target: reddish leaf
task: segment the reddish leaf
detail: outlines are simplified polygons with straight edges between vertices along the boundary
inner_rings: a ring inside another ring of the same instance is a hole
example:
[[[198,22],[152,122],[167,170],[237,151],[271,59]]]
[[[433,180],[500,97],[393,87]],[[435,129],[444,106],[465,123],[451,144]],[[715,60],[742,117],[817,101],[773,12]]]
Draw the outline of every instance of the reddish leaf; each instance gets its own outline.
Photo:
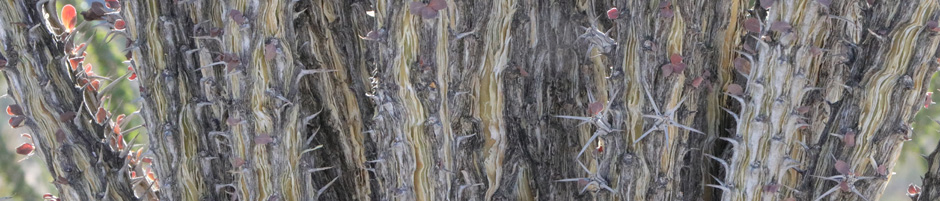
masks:
[[[726,91],[728,93],[736,96],[740,96],[743,95],[744,90],[743,89],[740,85],[736,84],[732,84],[727,86]]]
[[[88,10],[81,12],[81,13],[84,18],[84,20],[89,21],[100,20],[107,12],[104,5],[100,2],[93,2],[91,6]]]
[[[76,115],[76,113],[71,111],[67,112],[65,112],[61,114],[60,115],[59,120],[65,122],[69,122],[73,120]]]
[[[411,5],[410,10],[413,15],[417,15],[422,17],[425,19],[429,19],[436,18],[438,15],[438,10],[426,4],[422,3],[419,1],[412,1],[410,7]],[[438,6],[440,5],[436,5],[434,6]]]
[[[847,192],[851,190],[848,183],[846,182],[848,181],[842,180],[839,185],[840,189],[841,190]]]
[[[121,9],[122,6],[121,5],[117,0],[105,0],[106,4],[106,5],[108,8],[116,10]]]
[[[232,165],[237,168],[243,166],[246,162],[245,160],[239,157],[235,157],[233,160]]]
[[[807,113],[810,109],[810,107],[808,106],[800,106],[802,107],[798,107],[796,110],[799,114],[803,114]]]
[[[834,166],[838,172],[844,175],[848,174],[850,172],[850,168],[849,164],[841,160],[837,160]]]
[[[133,68],[132,66],[128,66],[128,71],[132,72],[132,73],[128,78],[128,80],[132,81],[136,80],[137,77],[136,72]]]
[[[20,135],[22,136],[21,137],[29,139],[32,139],[32,136],[30,134],[24,133]]]
[[[117,19],[114,23],[114,29],[119,30],[124,30],[126,25],[126,23],[125,21],[121,19]]]
[[[49,200],[50,199],[55,199],[56,197],[51,194],[47,193],[43,195],[43,199]]]
[[[878,174],[883,175],[887,175],[887,168],[885,164],[882,164],[878,166],[877,169]]]
[[[666,64],[661,67],[662,72],[662,76],[665,77],[669,77],[672,73],[674,68],[672,64]]]
[[[95,115],[95,120],[99,125],[104,123],[108,117],[109,115],[107,111],[102,107],[99,107]]]
[[[761,24],[759,20],[755,18],[749,18],[744,21],[744,28],[750,32],[755,33],[760,33],[761,29]]]
[[[69,59],[70,66],[72,71],[73,71],[77,70],[79,66],[80,66],[84,59],[83,57],[79,57],[77,58],[73,58]]]
[[[608,19],[614,20],[612,19],[618,19],[619,17],[619,13],[617,8],[615,6],[607,11],[607,15]]]
[[[670,8],[672,7],[667,6],[660,9],[660,17],[665,18],[672,18],[674,15],[674,11]]]
[[[267,44],[265,46],[265,50],[264,54],[265,60],[271,61],[276,55],[276,50],[277,52],[276,45],[277,41],[272,40]]]
[[[145,157],[141,159],[142,162],[151,163],[152,163],[152,159],[153,158]]]
[[[22,155],[29,155],[33,152],[34,148],[35,147],[31,144],[29,143],[25,143],[16,148],[16,153]]]
[[[229,11],[229,15],[236,23],[244,25],[242,24],[244,24],[248,21],[247,20],[242,13],[238,10],[233,9]]]
[[[809,51],[813,56],[817,56],[823,53],[821,48],[813,46],[812,46]]]
[[[696,78],[692,81],[692,85],[694,88],[698,88],[701,84],[703,80],[704,82],[704,77],[700,77],[702,76]]]
[[[65,25],[66,30],[65,31],[70,33],[74,30],[76,23],[76,11],[74,7],[70,4],[67,4],[62,8],[60,17],[61,22]]]
[[[88,45],[85,43],[81,43],[72,48],[71,53],[71,55],[77,56],[84,53],[85,47]]]
[[[229,126],[234,126],[239,124],[243,121],[239,118],[235,117],[231,117],[227,119],[226,122]]]
[[[749,63],[746,59],[739,57],[735,59],[734,59],[733,63],[736,70],[737,70],[743,74],[746,75],[750,75],[750,70],[751,68]]]
[[[254,138],[254,142],[257,144],[262,145],[270,143],[274,141],[274,138],[271,136],[267,134],[262,134],[264,135],[259,135]]]
[[[850,130],[851,131],[846,132],[843,137],[843,143],[844,143],[846,147],[854,147],[856,144],[856,134],[855,132]]]
[[[934,92],[926,92],[926,96],[924,102],[924,108],[929,108],[929,104],[930,105],[933,103],[932,98],[932,93]]]
[[[21,126],[26,119],[26,117],[24,116],[13,116],[15,117],[11,117],[8,123],[9,123],[12,128],[17,128]]]
[[[55,132],[55,138],[57,142],[62,143],[66,141],[67,139],[67,137],[64,131],[65,130],[59,129]]]
[[[0,56],[0,67],[6,67],[7,63],[8,63],[6,59],[1,55]]]
[[[98,90],[100,86],[100,82],[97,80],[93,80],[91,83],[91,88],[88,89],[96,91]]]
[[[912,197],[920,194],[921,192],[921,188],[918,186],[913,184],[909,184],[908,188],[907,189],[907,194]]]
[[[674,65],[683,63],[683,59],[681,55],[675,53],[670,56],[670,63]]]
[[[789,23],[781,21],[777,21],[772,23],[771,24],[770,29],[777,32],[789,32],[792,28],[792,27]]]
[[[9,105],[6,110],[8,114],[8,115],[13,116],[23,115],[23,113],[22,109],[19,105],[13,104],[11,105]]]
[[[435,10],[436,11],[442,10],[442,9],[446,8],[447,5],[445,0],[430,0],[430,1],[427,5],[427,7]]]
[[[818,0],[816,1],[826,7],[829,7],[831,3],[831,0]]]
[[[760,0],[760,5],[764,8],[766,9],[771,7],[775,2],[775,0]]]
[[[776,193],[779,190],[780,184],[768,184],[763,186],[763,191],[766,192]]]
[[[680,64],[674,64],[672,65],[674,74],[675,73],[680,74],[686,69],[687,65],[683,63],[678,63]]]
[[[604,108],[604,103],[599,101],[591,103],[590,102],[588,109],[589,107],[589,110],[590,114],[594,115],[598,115]]]

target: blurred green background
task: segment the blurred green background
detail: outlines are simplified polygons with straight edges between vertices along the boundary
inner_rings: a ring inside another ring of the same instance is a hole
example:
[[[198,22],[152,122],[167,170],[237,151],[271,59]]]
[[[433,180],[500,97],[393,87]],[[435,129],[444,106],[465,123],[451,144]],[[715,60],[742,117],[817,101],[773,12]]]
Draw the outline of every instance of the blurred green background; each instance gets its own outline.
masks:
[[[29,133],[29,129],[23,128],[14,129],[3,123],[0,129],[0,164],[0,200],[42,200],[41,195],[45,193],[59,194],[52,184],[52,179],[43,161],[37,156],[18,162],[25,156],[17,155],[14,150],[19,145],[29,141],[19,135],[23,133]],[[940,120],[940,104],[920,111],[917,115],[914,125],[915,135],[914,139],[904,144],[904,151],[899,160],[892,170],[896,175],[892,176],[881,200],[898,201],[911,200],[905,195],[907,184],[920,184],[922,175],[926,172],[926,162],[921,155],[927,155],[935,149],[939,139],[938,134],[940,126],[932,121],[931,117]],[[122,51],[126,40],[121,36],[117,37],[108,44],[104,42],[104,38],[108,31],[106,27],[98,27],[92,30],[89,25],[82,32],[94,35],[88,41],[88,56],[84,62],[93,64],[96,74],[111,77],[117,77],[124,74],[127,70],[127,65],[123,64],[124,57]],[[137,82],[124,80],[119,80],[120,86],[112,92],[112,103],[124,102],[120,111],[110,111],[129,114],[137,110]],[[59,1],[58,10],[66,4],[72,4],[80,12],[89,8],[92,2],[104,2],[100,0],[81,1],[71,0],[69,1]],[[940,86],[940,80],[934,75],[931,82],[930,91],[936,92],[936,86]],[[14,103],[10,98],[1,98],[0,106],[5,106]],[[4,93],[7,89],[5,77],[0,77],[0,88]],[[143,136],[135,140],[137,145],[146,144],[147,137]],[[139,117],[131,120],[130,127],[141,124]],[[129,140],[134,138],[142,129],[124,137]],[[0,119],[6,120],[10,117],[5,113],[0,114]],[[90,22],[90,25],[102,22]]]

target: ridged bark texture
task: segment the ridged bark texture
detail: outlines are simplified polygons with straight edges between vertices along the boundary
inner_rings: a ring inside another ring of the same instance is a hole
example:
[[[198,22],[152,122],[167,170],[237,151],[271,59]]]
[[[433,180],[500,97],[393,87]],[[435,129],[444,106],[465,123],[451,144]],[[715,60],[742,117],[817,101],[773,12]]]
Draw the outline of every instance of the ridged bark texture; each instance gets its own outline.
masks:
[[[880,197],[905,141],[911,137],[910,122],[923,103],[928,81],[936,69],[938,1],[763,0],[759,1],[535,0],[466,1],[338,0],[300,1],[128,1],[118,15],[127,23],[128,49],[141,86],[141,112],[150,141],[145,156],[153,158],[156,195],[162,200],[644,200],[872,200]],[[116,200],[132,198],[131,181],[123,172],[97,170],[122,166],[120,151],[101,148],[107,127],[94,124],[85,112],[72,123],[57,121],[62,111],[77,111],[82,102],[97,105],[96,93],[78,89],[63,57],[63,41],[34,26],[40,24],[33,1],[2,3],[2,38],[12,96],[24,109],[34,137],[51,170],[70,181],[57,187],[71,200],[100,199],[99,191]],[[413,7],[446,2],[434,17],[416,15]],[[66,145],[52,139],[57,129],[64,129],[72,142]]]

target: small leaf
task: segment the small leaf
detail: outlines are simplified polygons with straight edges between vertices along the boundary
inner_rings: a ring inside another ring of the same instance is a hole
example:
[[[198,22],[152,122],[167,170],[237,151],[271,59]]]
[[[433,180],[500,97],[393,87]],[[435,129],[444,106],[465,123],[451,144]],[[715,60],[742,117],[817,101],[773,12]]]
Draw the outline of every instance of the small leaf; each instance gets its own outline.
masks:
[[[106,4],[106,5],[108,8],[116,10],[121,9],[122,5],[121,7],[120,1],[119,3],[118,0],[105,0]]]
[[[733,60],[735,61],[733,62],[735,69],[745,75],[750,75],[750,73],[751,67],[749,63],[746,59],[739,57]]]
[[[427,5],[427,7],[435,10],[436,11],[442,10],[442,9],[446,8],[447,5],[445,0],[430,0],[430,1]]]
[[[744,28],[750,32],[755,33],[760,33],[761,31],[761,24],[759,20],[755,18],[749,18],[744,21]]]
[[[99,107],[95,115],[95,120],[98,125],[102,124],[105,122],[109,115],[107,111],[102,107]]]
[[[598,115],[604,108],[604,103],[599,101],[595,101],[597,102],[590,103],[588,108],[591,115]]]
[[[789,32],[792,28],[792,27],[789,23],[781,21],[777,21],[772,23],[770,29],[777,32]]]
[[[33,151],[35,149],[33,145],[29,143],[25,143],[16,148],[16,153],[22,155],[30,155]]]
[[[267,134],[262,134],[264,135],[259,135],[254,138],[254,141],[256,144],[263,145],[270,143],[274,141],[274,138]]]
[[[607,15],[608,19],[614,20],[619,18],[619,12],[617,8],[615,6],[607,11]]]
[[[55,138],[57,142],[62,143],[66,141],[67,139],[67,137],[64,131],[60,128],[61,129],[57,129],[57,131],[55,133]]]
[[[775,193],[779,190],[780,184],[768,184],[763,186],[763,191],[766,192]]]
[[[247,20],[243,14],[243,13],[238,10],[234,9],[233,9],[229,11],[229,16],[237,23],[243,25],[247,23]]]
[[[887,168],[885,164],[882,164],[878,166],[877,169],[878,174],[883,175],[887,175]]]
[[[696,78],[692,81],[692,85],[694,88],[698,88],[704,80],[704,77],[700,77],[702,76]]]
[[[126,23],[125,21],[121,19],[117,19],[114,23],[114,29],[119,30],[124,30],[126,25]]]
[[[851,131],[846,132],[843,137],[843,143],[844,143],[846,147],[854,147],[856,144],[856,134],[855,132],[850,130]]]
[[[67,4],[62,8],[60,18],[61,22],[65,25],[66,30],[65,31],[70,33],[74,30],[76,23],[76,12],[75,7],[70,4]]]
[[[665,18],[672,18],[674,15],[674,11],[670,8],[672,7],[667,6],[660,9],[660,17]]]
[[[245,160],[239,157],[235,157],[233,160],[232,165],[237,168],[238,168],[244,165],[246,162]]]
[[[909,184],[908,188],[907,189],[907,194],[912,197],[920,194],[921,192],[921,188],[918,186],[913,184]]]
[[[740,85],[736,84],[732,84],[727,86],[726,91],[728,93],[736,96],[740,96],[743,95],[744,90],[743,89]]]
[[[21,126],[26,119],[26,117],[24,116],[13,116],[15,117],[11,117],[8,123],[13,128],[17,128]]]
[[[932,93],[934,92],[926,92],[926,96],[924,102],[924,108],[929,108],[929,106],[933,103],[932,98]]]
[[[850,171],[850,169],[849,164],[841,160],[837,160],[834,166],[838,172],[844,175],[848,174]]]
[[[101,20],[102,18],[107,12],[105,9],[105,5],[100,2],[93,2],[91,6],[88,10],[81,12],[81,13],[84,18],[84,20],[89,21]]]
[[[13,116],[23,115],[23,113],[22,109],[19,105],[13,104],[8,106],[6,110],[8,114],[8,115]]]
[[[76,114],[75,112],[69,111],[67,112],[63,112],[65,113],[60,114],[59,120],[65,122],[69,122],[73,120],[75,118]]]
[[[811,108],[808,106],[802,106],[800,107],[799,107],[795,110],[800,114],[804,114],[808,112]]]
[[[672,64],[666,64],[661,67],[662,72],[662,76],[665,77],[669,77],[672,73],[674,68]]]
[[[681,55],[675,53],[670,56],[670,60],[671,64],[675,65],[683,63],[683,59]]]
[[[674,64],[672,65],[673,69],[673,73],[681,74],[686,69],[687,65],[683,63],[678,63],[680,64]]]
[[[829,7],[832,2],[830,1],[832,0],[818,0],[816,1],[826,7]]]
[[[851,190],[851,188],[849,186],[848,182],[846,180],[842,180],[839,185],[840,189],[841,190],[845,192],[847,192]]]

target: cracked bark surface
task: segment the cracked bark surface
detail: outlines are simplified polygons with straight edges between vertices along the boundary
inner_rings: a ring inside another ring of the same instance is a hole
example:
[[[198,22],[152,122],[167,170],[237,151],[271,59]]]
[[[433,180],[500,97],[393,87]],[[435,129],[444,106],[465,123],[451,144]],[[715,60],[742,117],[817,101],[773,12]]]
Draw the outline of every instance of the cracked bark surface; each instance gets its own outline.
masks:
[[[77,79],[82,73],[68,70],[67,40],[50,34],[35,1],[0,2],[0,40],[11,97],[24,109],[38,152],[52,171],[66,179],[56,184],[65,200],[134,200],[144,190],[163,200],[784,200],[873,200],[881,196],[904,141],[912,136],[909,126],[924,100],[927,84],[937,67],[937,1],[821,1],[680,1],[582,0],[430,1],[418,3],[385,0],[263,1],[120,1],[122,8],[116,15],[126,22],[130,53],[140,83],[141,111],[150,144],[146,145],[157,183],[140,189],[128,174],[122,150],[100,143],[112,128],[93,122],[94,115],[80,110],[83,104],[100,105],[97,91],[80,89]],[[409,7],[445,2],[434,19],[415,15]],[[926,178],[923,197],[936,197],[934,161]],[[80,111],[74,122],[61,122],[59,116],[66,111]],[[606,11],[615,6],[620,17],[609,20]],[[59,128],[66,132],[68,141],[55,140]],[[588,123],[571,118],[582,116]]]

